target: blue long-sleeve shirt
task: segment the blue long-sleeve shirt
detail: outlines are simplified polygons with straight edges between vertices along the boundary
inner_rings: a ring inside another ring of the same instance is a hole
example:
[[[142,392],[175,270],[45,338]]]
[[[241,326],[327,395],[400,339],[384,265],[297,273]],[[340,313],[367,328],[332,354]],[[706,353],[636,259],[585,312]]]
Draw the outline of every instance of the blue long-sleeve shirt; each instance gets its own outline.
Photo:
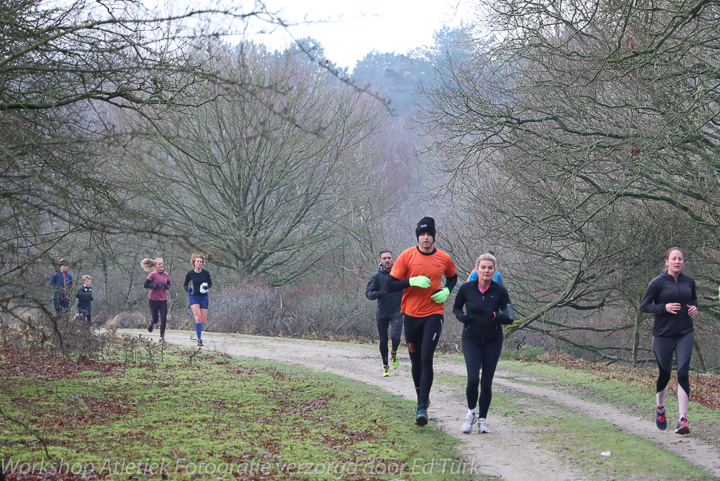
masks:
[[[71,291],[73,286],[72,276],[68,271],[63,275],[62,271],[57,271],[51,278],[48,284],[51,289],[53,289],[53,299],[57,299],[59,295],[65,296]]]

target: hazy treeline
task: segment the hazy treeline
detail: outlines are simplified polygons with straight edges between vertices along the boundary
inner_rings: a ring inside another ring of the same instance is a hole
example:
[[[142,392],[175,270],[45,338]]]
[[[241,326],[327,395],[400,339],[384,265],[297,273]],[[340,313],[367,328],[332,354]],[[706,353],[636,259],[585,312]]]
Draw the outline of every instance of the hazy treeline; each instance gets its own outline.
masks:
[[[665,250],[675,244],[686,250],[687,272],[698,280],[701,314],[697,317],[698,367],[717,367],[715,309],[718,283],[717,100],[717,5],[711,2],[618,5],[493,2],[479,9],[487,14],[458,29],[437,32],[434,44],[403,55],[372,52],[349,75],[324,57],[322,46],[309,38],[280,53],[233,35],[254,24],[272,28],[281,21],[258,6],[250,10],[151,12],[132,0],[116,0],[101,10],[88,1],[61,7],[42,0],[11,0],[2,7],[10,20],[2,37],[0,120],[2,178],[0,284],[5,327],[11,318],[49,340],[59,331],[45,285],[61,257],[69,258],[73,275],[92,274],[96,288],[93,317],[123,325],[143,326],[148,315],[140,259],[163,256],[171,278],[171,327],[181,327],[191,319],[181,285],[193,251],[204,251],[215,282],[208,328],[222,331],[373,337],[375,306],[364,298],[365,284],[376,268],[380,248],[398,252],[414,243],[414,225],[421,216],[432,215],[438,223],[438,246],[452,254],[464,279],[480,251],[493,249],[521,320],[509,337],[510,345],[529,343],[594,359],[647,359],[651,319],[638,313],[644,286],[662,270]],[[450,314],[446,322],[445,347],[456,343],[459,327]]]

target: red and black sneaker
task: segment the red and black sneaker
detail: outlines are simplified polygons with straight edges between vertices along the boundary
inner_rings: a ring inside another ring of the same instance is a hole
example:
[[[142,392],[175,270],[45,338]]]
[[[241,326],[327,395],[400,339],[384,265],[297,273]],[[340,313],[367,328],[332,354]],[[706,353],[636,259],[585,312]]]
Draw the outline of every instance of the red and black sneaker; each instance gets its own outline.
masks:
[[[689,434],[690,431],[686,417],[682,417],[678,422],[677,427],[675,431],[675,433],[680,434]]]
[[[667,428],[667,422],[665,410],[660,410],[656,408],[656,425],[659,430],[666,430]]]

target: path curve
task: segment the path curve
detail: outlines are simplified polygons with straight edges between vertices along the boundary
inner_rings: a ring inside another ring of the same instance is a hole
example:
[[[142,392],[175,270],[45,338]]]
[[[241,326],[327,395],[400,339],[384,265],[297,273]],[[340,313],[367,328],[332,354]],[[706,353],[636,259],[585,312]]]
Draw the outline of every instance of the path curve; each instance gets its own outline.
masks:
[[[586,474],[564,462],[534,439],[527,428],[497,414],[493,414],[490,424],[492,435],[462,434],[459,428],[466,411],[464,404],[464,392],[458,392],[456,387],[451,388],[436,380],[431,393],[430,419],[450,435],[463,441],[460,449],[466,461],[466,468],[487,476],[493,476],[510,481],[534,481],[538,479],[552,479],[556,481],[586,480]],[[380,377],[379,353],[376,346],[346,343],[215,333],[203,333],[205,348],[229,354],[275,361],[338,375],[375,386],[414,401],[416,397],[409,369],[409,359],[400,351],[401,369],[393,370],[390,377]],[[494,383],[499,389],[515,391],[547,400],[588,416],[606,421],[610,420],[626,432],[654,442],[688,460],[720,480],[720,449],[696,438],[676,436],[671,429],[664,432],[648,428],[649,420],[621,413],[616,406],[583,400],[554,388],[534,386],[510,380],[511,373],[497,370]],[[466,376],[464,363],[444,357],[437,357],[434,371],[459,376]],[[166,339],[169,343],[190,347],[195,345],[188,331],[166,331]],[[119,334],[138,335],[158,339],[146,331],[122,329]],[[415,413],[408,413],[408,423],[413,421]]]

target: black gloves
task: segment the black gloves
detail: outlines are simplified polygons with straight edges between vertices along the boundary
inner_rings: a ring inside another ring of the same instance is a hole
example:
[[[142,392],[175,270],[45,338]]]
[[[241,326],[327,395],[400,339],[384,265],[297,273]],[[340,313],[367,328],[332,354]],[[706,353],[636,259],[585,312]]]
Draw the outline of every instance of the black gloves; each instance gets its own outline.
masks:
[[[471,314],[464,314],[460,320],[463,324],[468,325],[474,321],[493,320],[494,312],[488,309],[481,309]]]
[[[495,314],[494,312],[488,309],[480,309],[477,314],[483,318],[487,318],[492,320],[494,318]]]

